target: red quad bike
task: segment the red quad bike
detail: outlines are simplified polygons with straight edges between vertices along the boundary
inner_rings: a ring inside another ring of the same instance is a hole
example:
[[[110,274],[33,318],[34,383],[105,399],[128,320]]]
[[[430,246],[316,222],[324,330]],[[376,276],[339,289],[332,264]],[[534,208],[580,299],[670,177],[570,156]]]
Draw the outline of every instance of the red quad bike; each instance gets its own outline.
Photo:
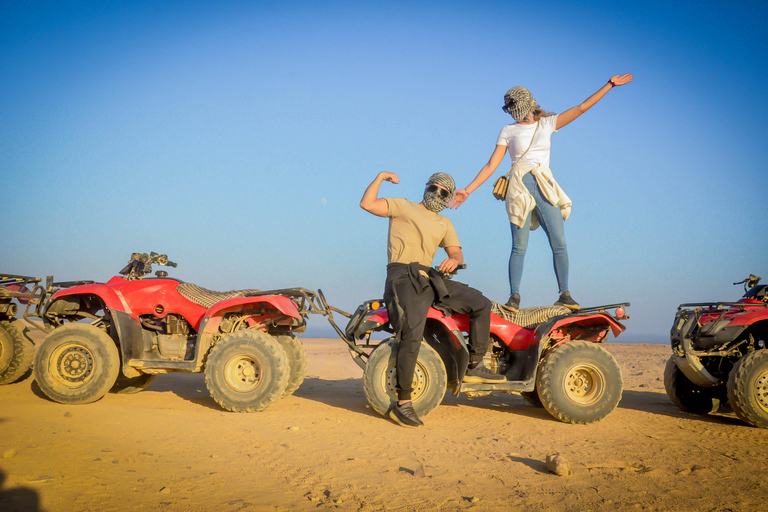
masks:
[[[616,336],[626,329],[618,320],[629,319],[625,312],[626,303],[584,308],[576,312],[557,306],[522,309],[517,313],[510,313],[494,302],[491,318],[491,344],[483,362],[487,368],[507,377],[507,382],[491,384],[462,382],[470,359],[465,337],[469,326],[468,315],[462,314],[446,315],[437,309],[430,308],[414,376],[413,406],[419,416],[425,416],[440,404],[448,388],[457,396],[462,392],[470,396],[484,396],[494,391],[520,393],[534,405],[542,406],[559,421],[584,424],[601,420],[616,408],[621,398],[623,382],[620,369],[612,355],[600,345],[610,331]],[[365,301],[352,315],[328,306],[321,292],[319,292],[325,312],[332,325],[349,347],[351,356],[364,371],[364,388],[367,399],[374,410],[385,417],[396,402],[395,363],[398,343],[394,336],[379,342],[371,339],[373,332],[382,331],[392,334],[387,311],[382,300]],[[337,327],[332,317],[333,310],[351,318],[344,332]]]
[[[664,376],[665,389],[672,402],[684,411],[700,414],[714,412],[727,402],[739,418],[755,427],[768,428],[768,350],[764,350],[768,341],[768,285],[758,285],[761,278],[752,275],[735,285],[743,284],[746,292],[738,302],[710,302],[680,304],[671,331],[672,355],[666,365]]]
[[[252,412],[263,410],[300,387],[306,370],[306,356],[302,343],[293,335],[306,327],[302,303],[307,300],[301,288],[270,291],[244,290],[218,293],[168,277],[166,271],[157,271],[154,277],[145,278],[152,270],[152,264],[176,267],[165,255],[135,253],[127,266],[105,284],[87,282],[58,291],[45,301],[40,316],[48,333],[38,348],[34,362],[34,375],[42,391],[55,402],[81,405],[99,400],[108,392],[135,393],[145,388],[157,374],[176,372],[204,372],[206,385],[214,400],[227,411]]]

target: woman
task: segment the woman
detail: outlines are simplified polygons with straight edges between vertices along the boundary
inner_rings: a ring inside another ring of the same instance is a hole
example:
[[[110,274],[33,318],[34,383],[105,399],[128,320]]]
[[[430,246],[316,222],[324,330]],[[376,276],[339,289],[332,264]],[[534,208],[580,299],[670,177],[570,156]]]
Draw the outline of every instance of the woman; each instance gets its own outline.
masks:
[[[509,263],[510,297],[504,306],[508,311],[517,312],[520,304],[519,290],[530,229],[536,229],[540,224],[544,229],[553,252],[554,267],[559,289],[559,297],[555,305],[561,305],[573,310],[578,310],[580,306],[570,295],[568,288],[568,276],[569,264],[564,232],[564,222],[570,214],[571,201],[557,184],[549,167],[551,135],[574,120],[593,106],[613,87],[624,85],[632,81],[632,73],[614,76],[595,93],[581,104],[558,115],[543,111],[526,88],[518,86],[506,92],[503,110],[511,115],[516,122],[503,128],[498,138],[496,147],[489,161],[467,187],[456,191],[449,207],[457,208],[494,173],[508,150],[513,163],[509,176],[509,184],[506,197],[506,208],[510,220],[513,245]]]

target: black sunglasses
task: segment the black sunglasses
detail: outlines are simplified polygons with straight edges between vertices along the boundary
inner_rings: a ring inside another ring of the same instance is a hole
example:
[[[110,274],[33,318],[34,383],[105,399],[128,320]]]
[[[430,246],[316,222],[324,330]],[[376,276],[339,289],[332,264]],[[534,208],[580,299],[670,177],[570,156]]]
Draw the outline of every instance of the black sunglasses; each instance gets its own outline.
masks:
[[[447,190],[439,187],[435,184],[429,183],[426,188],[428,192],[432,193],[439,190],[442,199],[446,199],[450,198],[452,194]]]

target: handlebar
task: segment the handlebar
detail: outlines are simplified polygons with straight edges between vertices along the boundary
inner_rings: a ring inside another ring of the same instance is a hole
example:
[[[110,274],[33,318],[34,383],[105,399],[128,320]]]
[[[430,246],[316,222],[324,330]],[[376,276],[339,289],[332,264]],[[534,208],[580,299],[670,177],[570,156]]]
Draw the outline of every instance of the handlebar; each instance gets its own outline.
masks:
[[[456,267],[453,271],[449,272],[442,272],[440,271],[438,266],[435,266],[434,269],[441,273],[445,279],[452,279],[456,274],[459,270],[466,269],[468,265],[464,264],[461,264]]]
[[[733,283],[735,285],[744,284],[745,292],[752,288],[758,285],[761,279],[753,274],[749,274],[751,275],[744,280],[739,282]]]
[[[123,269],[118,272],[129,280],[140,279],[152,272],[152,264],[155,263],[161,266],[177,267],[177,263],[168,260],[167,255],[152,252],[148,255],[145,253],[132,253],[131,257],[128,263]]]

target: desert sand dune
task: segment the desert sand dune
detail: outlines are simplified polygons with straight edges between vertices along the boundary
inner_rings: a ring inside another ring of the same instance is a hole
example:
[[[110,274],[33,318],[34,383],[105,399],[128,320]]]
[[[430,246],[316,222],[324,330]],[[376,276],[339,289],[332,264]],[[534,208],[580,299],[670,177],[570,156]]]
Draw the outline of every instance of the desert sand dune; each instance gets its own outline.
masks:
[[[309,361],[308,377],[296,393],[259,414],[238,414],[222,411],[208,395],[202,374],[162,374],[144,391],[134,395],[109,395],[92,405],[66,406],[51,402],[38,390],[32,377],[0,389],[0,510],[94,511],[156,510],[173,511],[281,511],[340,510],[344,511],[661,510],[754,511],[768,508],[768,431],[745,426],[729,411],[703,417],[682,413],[666,398],[661,377],[670,348],[664,345],[607,343],[622,368],[626,389],[619,407],[602,422],[585,426],[559,423],[543,410],[527,404],[520,395],[498,393],[480,398],[446,396],[442,405],[425,418],[426,428],[414,430],[401,428],[369,409],[362,388],[362,372],[350,359],[342,341],[305,338]],[[555,453],[572,472],[559,477],[547,470],[547,455]]]

